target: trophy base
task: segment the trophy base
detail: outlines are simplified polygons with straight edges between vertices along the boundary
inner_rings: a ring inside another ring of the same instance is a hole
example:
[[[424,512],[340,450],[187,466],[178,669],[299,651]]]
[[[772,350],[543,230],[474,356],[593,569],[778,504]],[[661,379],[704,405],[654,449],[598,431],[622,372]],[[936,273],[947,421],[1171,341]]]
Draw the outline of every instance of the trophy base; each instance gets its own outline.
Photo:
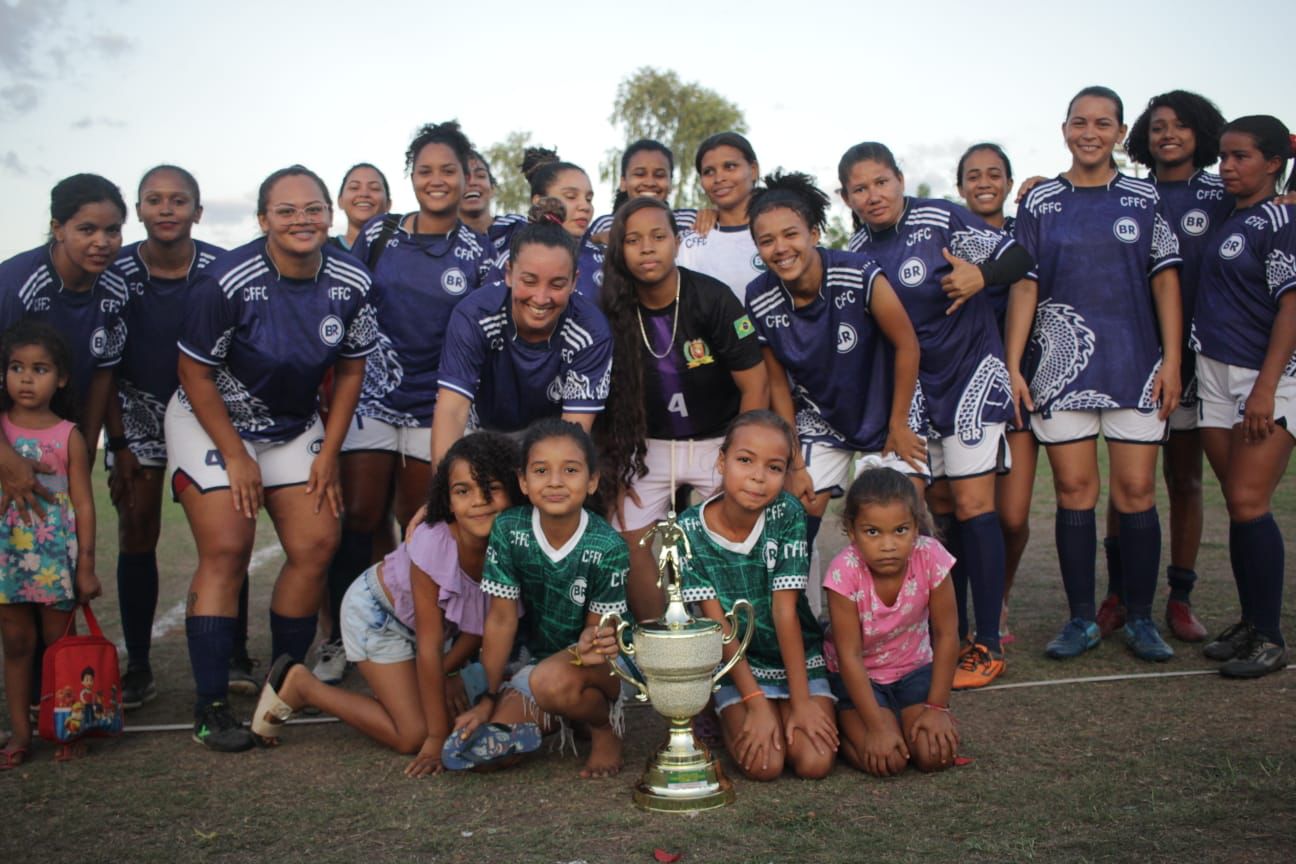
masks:
[[[731,804],[736,798],[732,783],[725,775],[719,762],[713,758],[708,749],[693,740],[690,733],[689,747],[667,747],[650,757],[647,764],[647,770],[635,790],[633,797],[635,804],[643,810],[654,812],[695,812],[720,808]]]

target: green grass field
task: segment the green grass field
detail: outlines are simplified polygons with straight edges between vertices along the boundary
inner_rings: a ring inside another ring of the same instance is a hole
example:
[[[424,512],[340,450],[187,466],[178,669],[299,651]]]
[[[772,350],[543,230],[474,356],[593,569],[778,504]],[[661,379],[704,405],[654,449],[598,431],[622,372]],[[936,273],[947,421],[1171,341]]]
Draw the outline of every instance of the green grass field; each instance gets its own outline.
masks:
[[[211,754],[191,742],[188,732],[129,733],[114,741],[96,741],[80,763],[54,764],[50,745],[38,745],[27,765],[0,778],[0,861],[154,861],[651,862],[655,848],[684,853],[683,862],[990,861],[1291,861],[1296,843],[1296,674],[1289,670],[1253,683],[1207,675],[1003,688],[953,696],[969,766],[934,775],[877,781],[842,765],[823,782],[736,783],[739,801],[725,810],[691,816],[642,814],[630,802],[631,785],[663,733],[665,722],[643,707],[630,710],[626,773],[608,781],[581,781],[578,759],[546,752],[505,774],[405,779],[406,762],[337,723],[291,727],[280,748],[235,755]],[[1041,460],[1030,547],[1014,592],[1006,685],[1110,675],[1210,670],[1195,647],[1176,642],[1177,657],[1156,667],[1136,661],[1115,638],[1079,660],[1061,664],[1046,659],[1041,650],[1066,615],[1052,539],[1053,500],[1046,462]],[[191,690],[180,608],[193,558],[192,541],[180,510],[168,504],[160,553],[164,577],[158,617],[166,626],[153,651],[161,698],[128,717],[128,725],[189,723]],[[1227,565],[1227,521],[1217,488],[1208,474],[1206,524],[1194,605],[1211,631],[1222,629],[1236,617],[1236,598]],[[114,585],[115,517],[100,510],[99,564],[107,592],[95,607],[109,635],[119,637]],[[270,550],[253,576],[252,654],[265,658],[270,648],[265,611],[278,557]],[[1296,532],[1296,490],[1288,477],[1274,506],[1292,552]],[[842,542],[829,520],[820,536],[825,561]],[[1289,570],[1285,619],[1290,635],[1295,584]],[[274,534],[263,523],[258,548],[272,548]],[[246,716],[252,701],[235,703]]]

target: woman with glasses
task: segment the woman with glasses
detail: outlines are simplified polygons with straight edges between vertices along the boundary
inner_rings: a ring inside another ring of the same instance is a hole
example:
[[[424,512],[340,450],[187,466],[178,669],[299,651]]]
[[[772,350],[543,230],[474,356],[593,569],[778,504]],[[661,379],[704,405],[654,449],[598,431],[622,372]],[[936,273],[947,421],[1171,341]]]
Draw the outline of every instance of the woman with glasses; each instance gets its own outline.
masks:
[[[236,626],[237,600],[255,538],[256,518],[263,505],[269,512],[287,558],[275,585],[270,612],[273,657],[286,653],[301,662],[314,637],[325,570],[337,544],[342,503],[337,457],[360,395],[366,356],[376,346],[377,334],[368,274],[358,262],[326,242],[333,206],[325,184],[309,169],[296,165],[274,172],[260,185],[257,214],[265,236],[221,256],[193,281],[189,314],[180,338],[179,388],[168,404],[165,422],[168,461],[175,466],[172,484],[194,534],[199,560],[188,595],[186,631],[196,690],[194,739],[210,749],[229,752],[249,749],[254,741],[227,705],[227,674]],[[336,373],[327,425],[319,419],[318,386],[330,366]]]

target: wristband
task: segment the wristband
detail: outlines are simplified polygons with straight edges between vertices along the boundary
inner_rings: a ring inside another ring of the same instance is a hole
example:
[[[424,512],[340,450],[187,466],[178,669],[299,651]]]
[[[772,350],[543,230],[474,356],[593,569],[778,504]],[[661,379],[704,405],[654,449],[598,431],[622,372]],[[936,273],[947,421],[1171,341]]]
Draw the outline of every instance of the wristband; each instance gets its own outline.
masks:
[[[950,714],[952,709],[947,705],[944,706],[928,702],[924,702],[922,706],[926,709],[940,712]]]
[[[108,451],[115,452],[128,448],[128,438],[124,435],[119,436],[111,436],[106,439],[106,448]]]
[[[489,698],[494,704],[498,704],[500,694],[498,690],[491,690],[483,693],[479,699],[485,698]]]
[[[742,703],[746,703],[750,700],[755,698],[759,696],[765,696],[762,690],[759,689],[755,691],[742,697],[741,700]]]

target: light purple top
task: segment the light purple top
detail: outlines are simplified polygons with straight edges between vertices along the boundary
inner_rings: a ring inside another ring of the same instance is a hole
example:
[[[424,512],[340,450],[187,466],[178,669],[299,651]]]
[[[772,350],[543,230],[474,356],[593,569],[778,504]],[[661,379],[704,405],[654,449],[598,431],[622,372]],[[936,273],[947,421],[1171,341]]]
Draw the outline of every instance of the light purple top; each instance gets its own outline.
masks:
[[[489,597],[482,592],[479,583],[466,574],[458,564],[457,544],[447,523],[418,525],[409,541],[401,544],[383,560],[381,579],[389,594],[398,619],[412,631],[416,630],[414,605],[410,583],[411,561],[438,585],[438,604],[445,614],[447,639],[461,632],[482,636]]]

